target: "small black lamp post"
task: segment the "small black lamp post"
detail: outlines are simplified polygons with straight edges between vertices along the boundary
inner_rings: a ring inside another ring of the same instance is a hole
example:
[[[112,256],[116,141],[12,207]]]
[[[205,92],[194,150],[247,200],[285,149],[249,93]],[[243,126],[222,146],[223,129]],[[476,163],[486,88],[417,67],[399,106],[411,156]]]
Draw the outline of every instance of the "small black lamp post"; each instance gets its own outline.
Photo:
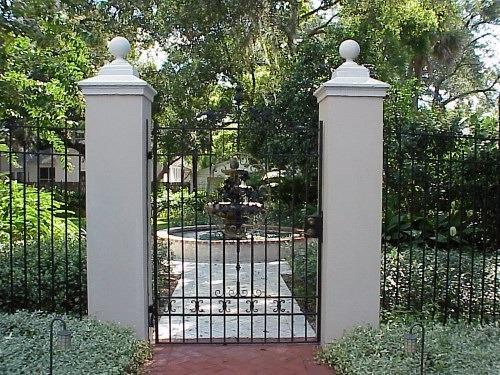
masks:
[[[415,353],[417,349],[417,335],[413,332],[416,327],[419,327],[421,330],[421,338],[420,361],[420,374],[423,375],[424,373],[424,349],[425,331],[424,326],[420,323],[414,323],[410,328],[409,332],[405,336],[405,349],[406,353],[411,354]]]
[[[56,333],[57,341],[57,346],[62,349],[67,349],[71,346],[72,332],[67,329],[65,321],[60,317],[55,317],[50,324],[50,363],[48,373],[49,375],[53,375],[53,347],[54,325],[56,322],[60,322],[62,326],[62,330],[61,330]]]

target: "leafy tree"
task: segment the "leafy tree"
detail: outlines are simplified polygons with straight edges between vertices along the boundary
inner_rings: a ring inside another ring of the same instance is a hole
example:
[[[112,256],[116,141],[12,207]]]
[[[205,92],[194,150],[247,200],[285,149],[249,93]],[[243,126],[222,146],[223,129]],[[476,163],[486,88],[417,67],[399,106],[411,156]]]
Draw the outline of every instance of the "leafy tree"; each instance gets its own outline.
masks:
[[[414,79],[416,84],[424,89],[414,94],[414,105],[420,98],[434,105],[442,106],[465,99],[474,94],[494,92],[499,78],[498,68],[487,69],[477,51],[488,49],[480,43],[488,33],[483,26],[499,24],[499,7],[495,1],[465,1],[450,0],[444,1],[428,0],[382,1],[352,0],[342,2],[341,22],[352,36],[361,42],[364,60],[375,65],[381,78],[393,83]]]
[[[16,139],[21,147],[33,146],[40,148],[51,146],[57,149],[65,145],[84,152],[84,143],[76,142],[72,129],[83,129],[83,99],[76,82],[92,75],[108,58],[105,41],[118,34],[125,36],[144,45],[148,43],[147,33],[139,37],[138,29],[151,13],[151,2],[141,2],[138,6],[129,1],[115,1],[91,2],[80,0],[57,1],[53,0],[29,0],[21,2],[0,2],[0,101],[2,105],[0,109],[0,124],[11,127],[18,126],[28,126],[32,131],[16,132]]]
[[[45,40],[36,41],[27,36],[16,35],[11,32],[4,35],[1,48],[5,57],[0,69],[0,99],[3,105],[0,110],[0,120],[9,127],[26,126],[25,131],[16,133],[19,142],[25,147],[42,139],[57,147],[66,143],[70,148],[83,149],[72,141],[74,134],[69,134],[67,128],[77,129],[83,118],[83,102],[76,83],[90,74],[91,68],[89,52],[84,42],[73,32],[66,31],[62,34],[63,21],[57,19],[52,22],[44,22],[41,27]]]

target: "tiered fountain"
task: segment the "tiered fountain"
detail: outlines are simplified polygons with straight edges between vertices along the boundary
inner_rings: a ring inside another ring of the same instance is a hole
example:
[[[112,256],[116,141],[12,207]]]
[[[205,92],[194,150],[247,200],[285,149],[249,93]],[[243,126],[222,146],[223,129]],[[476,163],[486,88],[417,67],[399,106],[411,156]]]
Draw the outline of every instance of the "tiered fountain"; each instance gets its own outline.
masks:
[[[207,212],[214,217],[222,219],[222,226],[208,225],[187,226],[158,231],[158,238],[169,241],[169,247],[173,254],[174,259],[188,261],[225,263],[250,262],[268,262],[280,260],[289,254],[292,240],[297,247],[305,239],[302,231],[286,227],[280,227],[268,225],[250,225],[250,218],[264,212],[263,194],[246,184],[249,178],[249,172],[241,167],[237,158],[233,157],[230,162],[229,168],[223,172],[228,175],[218,193],[218,200],[207,203],[206,208]]]
[[[243,169],[239,169],[239,163],[236,157],[233,157],[230,162],[230,168],[223,172],[228,176],[219,192],[220,201],[207,203],[207,210],[209,214],[214,215],[221,218],[224,224],[223,232],[226,239],[242,239],[246,238],[246,226],[251,215],[252,216],[261,213],[264,209],[261,195],[245,182],[249,179],[249,172]]]

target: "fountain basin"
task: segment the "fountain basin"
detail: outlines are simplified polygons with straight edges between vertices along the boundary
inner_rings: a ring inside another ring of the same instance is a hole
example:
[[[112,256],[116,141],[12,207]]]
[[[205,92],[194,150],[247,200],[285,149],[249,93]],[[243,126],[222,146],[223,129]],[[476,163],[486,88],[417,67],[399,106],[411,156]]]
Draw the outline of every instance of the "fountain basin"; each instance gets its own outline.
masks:
[[[232,239],[221,240],[218,235],[219,227],[204,225],[171,228],[157,231],[158,240],[168,243],[174,260],[223,263],[237,263],[237,261],[244,263],[277,261],[291,255],[292,243],[295,249],[304,246],[305,238],[302,230],[294,228],[292,237],[292,228],[272,226],[257,228],[255,232],[253,242],[250,237],[238,240]],[[238,241],[240,250],[238,259],[237,251]],[[212,239],[210,239],[210,231],[213,231]],[[267,232],[268,236],[261,235]]]

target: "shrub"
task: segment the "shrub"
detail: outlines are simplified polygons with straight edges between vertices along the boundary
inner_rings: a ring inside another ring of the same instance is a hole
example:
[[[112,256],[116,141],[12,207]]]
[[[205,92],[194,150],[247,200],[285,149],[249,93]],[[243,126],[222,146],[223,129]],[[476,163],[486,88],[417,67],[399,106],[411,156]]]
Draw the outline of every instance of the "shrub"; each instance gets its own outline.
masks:
[[[183,188],[177,191],[159,188],[157,204],[158,212],[158,226],[161,228],[168,226],[170,228],[184,226],[188,226],[197,224],[208,223],[208,214],[205,209],[207,198],[207,192],[201,191],[190,193],[187,188]]]
[[[439,318],[461,318],[482,319],[486,321],[495,319],[495,304],[500,298],[500,292],[496,286],[497,270],[497,254],[478,253],[469,247],[451,249],[447,251],[426,246],[418,247],[407,245],[401,245],[399,249],[391,246],[385,248],[385,256],[382,262],[382,301],[385,308],[390,310],[403,309],[435,314]]]
[[[498,276],[497,263],[497,255],[484,253],[476,254],[470,247],[459,249],[450,249],[449,254],[445,250],[428,247],[401,245],[399,249],[391,246],[385,248],[385,255],[381,265],[382,276],[381,283],[381,293],[383,306],[387,311],[404,310],[416,312],[422,312],[426,315],[432,315],[439,319],[449,318],[491,321],[495,320],[495,307],[500,299],[500,291],[495,280]],[[293,260],[290,255],[287,259],[293,269],[294,285],[294,294],[308,297],[307,303],[298,298],[302,307],[313,310],[315,301],[317,269],[317,243],[310,241],[306,255],[304,247],[296,246]]]
[[[140,372],[141,364],[151,357],[151,350],[148,343],[137,339],[132,331],[110,323],[103,323],[89,318],[79,319],[66,316],[67,328],[73,332],[72,346],[66,350],[56,349],[54,353],[54,374],[76,374],[136,374]],[[14,314],[0,314],[0,368],[2,373],[13,374],[38,374],[45,373],[49,363],[49,326],[51,319],[55,316],[38,313],[18,312]]]
[[[11,312],[19,309],[42,310],[60,312],[71,312],[79,314],[86,313],[86,255],[85,242],[82,238],[80,243],[77,239],[66,242],[57,240],[53,243],[49,241],[44,241],[39,244],[31,243],[25,247],[21,244],[15,244],[12,248],[12,253],[10,246],[0,244],[0,304],[0,311],[7,311]]]
[[[304,244],[299,245],[295,245],[294,251],[292,256],[291,249],[288,249],[289,255],[286,259],[290,265],[293,271],[291,276],[293,279],[293,295],[302,297],[296,297],[298,305],[307,313],[316,313],[317,279],[318,253],[318,244],[316,240],[308,240],[307,249]],[[290,279],[289,288],[292,288],[292,282]]]
[[[364,374],[397,375],[403,375],[415,373],[419,367],[419,352],[411,355],[404,352],[404,335],[408,330],[409,324],[402,321],[384,323],[379,330],[366,327],[359,327],[339,340],[329,345],[318,354],[318,360],[334,368],[338,375]],[[500,326],[485,326],[467,325],[463,323],[443,325],[436,323],[426,322],[425,352],[426,356],[425,366],[427,374],[459,375],[466,374],[500,374]]]
[[[79,234],[79,229],[74,216],[74,212],[65,209],[64,204],[58,195],[42,188],[38,188],[20,183],[1,176],[0,179],[0,243],[7,243],[11,241],[16,242],[24,240],[29,241],[39,238],[49,238],[54,235],[57,238],[76,238]]]

